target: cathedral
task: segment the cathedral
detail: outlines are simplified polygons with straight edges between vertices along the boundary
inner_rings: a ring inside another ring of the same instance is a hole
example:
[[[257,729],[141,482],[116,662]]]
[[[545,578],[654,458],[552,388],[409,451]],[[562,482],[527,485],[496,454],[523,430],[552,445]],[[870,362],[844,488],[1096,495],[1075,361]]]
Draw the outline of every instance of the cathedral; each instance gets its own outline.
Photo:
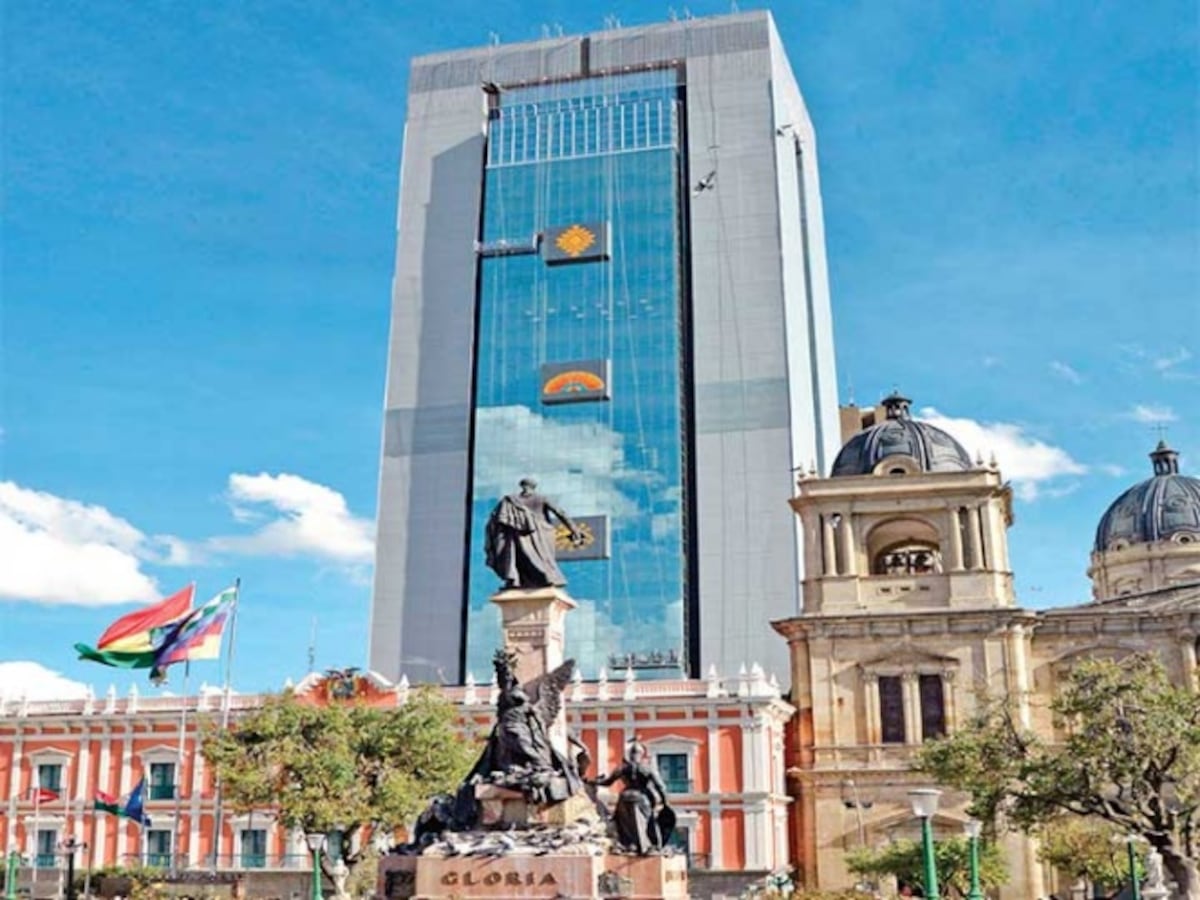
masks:
[[[801,477],[791,505],[803,524],[805,573],[801,614],[772,624],[789,641],[793,706],[787,774],[793,804],[790,841],[802,885],[824,888],[848,887],[856,881],[843,862],[847,851],[919,834],[906,792],[931,785],[910,765],[921,742],[946,734],[970,719],[980,693],[1015,697],[1022,722],[1042,733],[1052,733],[1048,702],[1067,669],[1079,658],[1155,652],[1178,682],[1197,688],[1197,654],[1200,629],[1200,480],[1179,473],[1178,454],[1162,441],[1150,455],[1153,474],[1116,497],[1098,524],[1088,572],[1094,598],[1084,605],[1032,610],[1017,606],[1006,536],[1013,519],[1013,493],[996,464],[973,459],[951,435],[910,416],[910,400],[894,393],[874,409],[842,408],[843,446],[826,478],[813,472]],[[1020,835],[1005,837],[1011,880],[999,895],[1005,900],[1027,900],[1065,889],[1039,860],[1035,841]],[[969,796],[947,790],[933,823],[938,838],[962,835]]]

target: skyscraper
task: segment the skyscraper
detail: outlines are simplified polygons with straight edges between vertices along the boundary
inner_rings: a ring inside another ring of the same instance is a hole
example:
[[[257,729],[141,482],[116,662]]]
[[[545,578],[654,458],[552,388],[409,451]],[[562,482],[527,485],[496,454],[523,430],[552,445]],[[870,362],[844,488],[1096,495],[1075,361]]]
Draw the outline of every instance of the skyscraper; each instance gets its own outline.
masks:
[[[839,443],[831,320],[813,129],[769,13],[757,12],[424,56],[412,62],[403,161],[380,487],[370,666],[388,677],[456,681],[471,672],[484,677],[500,631],[487,597],[500,585],[484,564],[483,533],[490,508],[530,474],[585,533],[584,546],[563,544],[559,559],[579,608],[568,622],[568,649],[590,676],[602,666],[656,673],[699,672],[713,663],[725,672],[756,661],[785,678],[786,650],[766,622],[798,611],[801,552],[795,517],[787,506],[796,467],[825,467]]]

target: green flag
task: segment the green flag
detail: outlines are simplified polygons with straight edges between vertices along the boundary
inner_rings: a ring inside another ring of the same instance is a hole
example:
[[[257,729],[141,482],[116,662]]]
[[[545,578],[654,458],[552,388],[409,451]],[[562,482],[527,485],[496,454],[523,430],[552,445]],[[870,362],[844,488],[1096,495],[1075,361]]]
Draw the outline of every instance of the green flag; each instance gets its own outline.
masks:
[[[109,666],[128,669],[143,668],[150,668],[154,665],[155,653],[153,649],[142,651],[118,651],[98,650],[81,643],[76,643],[73,648],[79,653],[79,659],[91,660]]]

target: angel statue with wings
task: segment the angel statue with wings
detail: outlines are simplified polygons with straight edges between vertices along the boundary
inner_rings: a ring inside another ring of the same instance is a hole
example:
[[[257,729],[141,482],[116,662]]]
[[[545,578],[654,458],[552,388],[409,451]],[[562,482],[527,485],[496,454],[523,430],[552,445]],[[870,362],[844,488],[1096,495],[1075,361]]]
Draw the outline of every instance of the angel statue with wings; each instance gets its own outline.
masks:
[[[516,658],[510,650],[497,650],[493,660],[499,692],[496,723],[479,760],[466,779],[468,784],[488,782],[521,790],[535,803],[562,801],[583,788],[583,783],[578,765],[578,755],[573,759],[553,746],[550,733],[562,707],[562,692],[570,682],[575,665],[573,660],[568,660],[555,669],[521,685],[515,676]],[[582,751],[582,745],[572,740],[572,746]]]
[[[573,659],[521,685],[515,674],[517,658],[511,650],[497,650],[493,660],[499,692],[496,721],[479,759],[454,795],[439,795],[415,824],[413,844],[420,845],[444,831],[459,832],[472,830],[480,825],[481,809],[475,793],[478,786],[491,785],[521,792],[531,804],[551,804],[566,800],[577,793],[587,794],[582,777],[590,763],[586,748],[572,736],[566,736],[570,748],[566,753],[554,746],[550,734],[562,708],[562,693],[571,680],[575,666]]]

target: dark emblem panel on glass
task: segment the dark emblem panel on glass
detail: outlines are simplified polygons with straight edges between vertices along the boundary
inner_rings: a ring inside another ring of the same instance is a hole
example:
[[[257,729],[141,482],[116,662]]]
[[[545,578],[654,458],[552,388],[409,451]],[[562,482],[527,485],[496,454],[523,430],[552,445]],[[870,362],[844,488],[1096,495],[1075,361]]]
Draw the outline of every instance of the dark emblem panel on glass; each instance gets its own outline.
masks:
[[[579,402],[610,400],[610,367],[607,358],[581,361],[544,363],[541,367],[541,403],[548,405]]]
[[[609,559],[611,554],[609,539],[608,517],[602,516],[580,516],[573,519],[576,530],[575,538],[571,535],[570,530],[561,524],[557,527],[555,535],[555,545],[556,555],[559,562]]]
[[[610,258],[609,230],[606,222],[589,222],[585,223],[573,223],[564,227],[550,228],[543,234],[542,245],[543,260],[550,265],[606,260]]]

